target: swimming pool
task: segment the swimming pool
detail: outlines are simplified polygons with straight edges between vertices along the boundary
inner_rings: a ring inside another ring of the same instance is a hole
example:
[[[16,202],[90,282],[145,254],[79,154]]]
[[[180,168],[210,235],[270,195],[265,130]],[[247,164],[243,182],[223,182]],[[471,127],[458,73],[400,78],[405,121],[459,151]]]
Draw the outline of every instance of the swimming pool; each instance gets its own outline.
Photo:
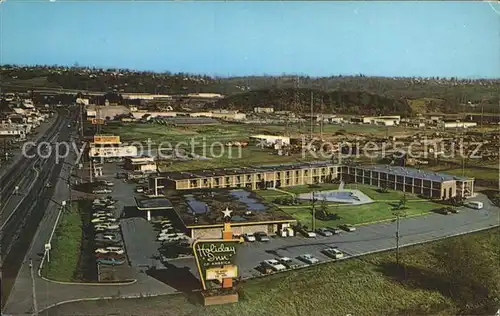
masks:
[[[370,198],[360,191],[356,190],[341,190],[343,191],[335,190],[330,191],[324,191],[314,192],[314,199],[321,201],[321,200],[325,200],[331,202],[347,203],[356,204],[361,204],[373,202]],[[297,198],[304,200],[313,200],[313,193],[308,193],[300,194]]]

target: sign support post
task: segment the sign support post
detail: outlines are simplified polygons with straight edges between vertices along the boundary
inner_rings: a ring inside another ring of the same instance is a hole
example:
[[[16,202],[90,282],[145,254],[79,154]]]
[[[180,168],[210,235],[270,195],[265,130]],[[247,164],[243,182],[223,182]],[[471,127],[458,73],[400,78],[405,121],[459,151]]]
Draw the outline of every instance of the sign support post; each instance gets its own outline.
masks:
[[[193,250],[197,265],[203,290],[201,293],[203,300],[204,306],[238,302],[238,292],[234,289],[233,280],[238,276],[238,270],[235,263],[236,249],[238,244],[242,242],[242,239],[234,239],[231,227],[231,211],[227,208],[223,211],[224,217],[224,222],[221,239],[207,240],[198,240],[193,243]],[[218,286],[213,283],[206,281],[215,281],[216,279],[221,284]]]

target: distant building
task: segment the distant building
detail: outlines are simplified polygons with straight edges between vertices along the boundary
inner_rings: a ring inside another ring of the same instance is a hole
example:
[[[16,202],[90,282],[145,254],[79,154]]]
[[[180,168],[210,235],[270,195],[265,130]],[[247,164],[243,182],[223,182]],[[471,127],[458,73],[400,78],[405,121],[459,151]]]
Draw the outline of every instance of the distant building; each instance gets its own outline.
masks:
[[[128,99],[147,100],[168,100],[173,99],[171,95],[154,94],[144,93],[123,93],[121,94],[123,98],[124,99]]]
[[[438,124],[439,127],[444,128],[462,128],[464,129],[477,126],[477,123],[475,122],[471,122],[453,121],[443,121]]]
[[[239,113],[238,111],[220,110],[218,111],[212,111],[212,117],[227,120],[233,120],[238,121],[245,120],[246,118],[246,114],[244,113]]]
[[[392,126],[399,125],[402,118],[398,115],[395,116],[369,116],[363,117],[363,121],[361,121],[365,124],[371,124],[387,126]]]
[[[290,143],[290,137],[284,136],[268,135],[264,135],[260,134],[262,135],[256,135],[250,136],[250,140],[251,140],[255,143],[257,143],[263,145],[276,145],[274,144],[281,145],[289,145]]]
[[[89,154],[89,158],[111,158],[132,157],[136,157],[138,154],[138,150],[136,146],[122,146],[120,140],[120,136],[108,135],[95,135],[93,138],[93,142],[90,143]]]
[[[272,113],[274,112],[274,108],[272,107],[255,107],[254,109],[254,113]]]
[[[134,172],[149,173],[158,171],[157,170],[157,166],[154,157],[144,156],[142,157],[130,157],[125,159],[125,163],[124,165],[125,169],[130,170]]]

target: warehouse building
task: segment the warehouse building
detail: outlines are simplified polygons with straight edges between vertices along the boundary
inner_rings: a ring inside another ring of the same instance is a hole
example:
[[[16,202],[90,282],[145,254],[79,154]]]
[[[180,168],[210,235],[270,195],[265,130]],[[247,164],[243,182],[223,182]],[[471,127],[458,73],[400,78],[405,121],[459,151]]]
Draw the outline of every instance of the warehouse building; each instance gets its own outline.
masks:
[[[371,165],[369,166],[341,166],[341,173],[342,180],[352,183],[358,183],[365,184],[421,195],[428,198],[445,200],[457,196],[466,198],[472,196],[474,192],[474,178],[459,177],[447,174],[411,168],[385,165]]]
[[[186,190],[191,189],[218,188],[245,188],[253,190],[259,189],[323,183],[330,182],[338,177],[339,167],[329,162],[312,162],[308,163],[303,163],[287,164],[242,168],[223,168],[200,170],[188,172],[166,172],[149,178],[149,187],[155,195],[161,195],[164,189]]]
[[[145,173],[157,172],[157,166],[154,157],[147,156],[143,156],[141,157],[129,157],[125,158],[124,168],[127,170],[130,170],[134,172]]]
[[[290,143],[290,137],[286,136],[268,135],[264,135],[260,134],[262,135],[256,135],[250,136],[250,138],[251,142],[262,145],[276,145],[274,144],[283,145],[289,145]]]
[[[370,116],[366,116],[362,118],[363,123],[366,124],[371,124],[387,126],[395,126],[400,124],[401,118],[398,114],[394,116],[374,116],[376,117]]]
[[[477,123],[475,122],[471,122],[453,121],[441,121],[438,126],[442,128],[462,128],[464,129],[477,126]]]

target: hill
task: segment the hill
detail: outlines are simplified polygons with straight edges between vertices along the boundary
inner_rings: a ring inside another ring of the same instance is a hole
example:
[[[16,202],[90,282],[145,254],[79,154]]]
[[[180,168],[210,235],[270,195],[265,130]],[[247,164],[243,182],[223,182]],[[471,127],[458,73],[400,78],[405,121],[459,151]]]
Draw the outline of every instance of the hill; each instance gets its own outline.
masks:
[[[411,114],[412,110],[408,102],[404,99],[395,99],[365,92],[355,91],[326,91],[310,89],[305,88],[301,89],[285,88],[286,89],[266,89],[253,91],[232,95],[213,104],[214,108],[236,109],[246,111],[252,111],[254,107],[268,107],[272,106],[276,110],[287,110],[297,112],[308,113],[311,108],[311,99],[313,99],[313,112],[376,115],[396,114],[407,115]]]

